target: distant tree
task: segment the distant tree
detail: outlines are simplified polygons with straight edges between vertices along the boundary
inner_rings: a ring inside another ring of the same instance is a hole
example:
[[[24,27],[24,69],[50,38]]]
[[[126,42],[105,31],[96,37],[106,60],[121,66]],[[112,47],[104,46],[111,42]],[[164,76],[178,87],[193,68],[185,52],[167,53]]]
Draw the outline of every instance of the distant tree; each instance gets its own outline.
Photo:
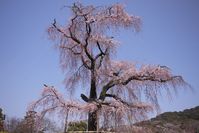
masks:
[[[23,118],[25,119],[15,118],[14,117],[8,118],[6,119],[5,126],[6,131],[8,131],[10,133],[38,133],[39,131],[37,127],[36,126],[36,122],[35,124],[36,118],[36,112],[32,112],[31,111],[27,112],[25,117]]]
[[[27,112],[25,117],[24,118],[24,119],[17,118],[11,117],[12,118],[7,118],[4,125],[5,125],[6,132],[7,130],[10,133],[36,133],[37,130],[36,130],[34,122],[35,120],[35,113],[33,112]]]
[[[46,86],[44,91],[41,99],[34,103],[33,105],[41,105],[46,106],[52,99],[55,101],[51,107],[51,110],[58,109],[64,110],[68,113],[68,108],[75,108],[79,110],[83,110],[88,112],[88,131],[96,131],[100,121],[105,121],[101,123],[111,124],[113,119],[116,127],[122,121],[132,120],[135,121],[146,116],[147,112],[155,108],[158,109],[159,107],[157,96],[164,88],[168,93],[172,89],[176,88],[180,85],[187,85],[181,76],[174,76],[168,67],[156,65],[140,65],[135,63],[122,61],[114,61],[113,59],[118,43],[114,38],[111,33],[115,31],[118,31],[122,28],[127,29],[131,28],[137,32],[140,30],[141,21],[139,17],[128,14],[125,10],[122,4],[114,4],[110,6],[100,6],[96,7],[92,5],[85,6],[80,3],[74,3],[69,9],[71,10],[72,14],[67,24],[62,26],[57,24],[56,19],[48,29],[49,36],[52,40],[56,40],[56,44],[60,51],[60,62],[63,69],[66,73],[65,84],[67,89],[71,92],[78,88],[79,84],[82,88],[81,89],[89,87],[89,95],[81,93],[81,97],[85,102],[87,106],[82,106],[75,103],[70,104],[62,99],[60,95],[52,95],[45,92],[46,90],[50,91],[57,91],[51,87]],[[49,102],[40,102],[44,99]]]
[[[59,133],[61,132],[59,128],[57,127],[56,123],[52,122],[50,119],[46,118],[42,119],[43,120],[38,123],[35,123],[38,121],[37,118],[31,116],[30,112],[28,113],[27,113],[24,119],[16,118],[12,117],[10,118],[6,118],[5,123],[4,121],[5,131],[8,131],[10,133],[32,133],[30,132],[37,133],[41,133],[45,132],[52,133]]]
[[[12,118],[7,117],[4,124],[5,126],[5,130],[9,132],[10,133],[26,133],[22,131],[24,131],[23,128],[22,123],[22,119],[12,117]]]
[[[60,132],[58,128],[54,122],[46,117],[43,116],[41,120],[41,118],[37,112],[33,111],[28,111],[26,114],[26,115],[23,121],[23,124],[26,128],[26,132],[31,133],[37,133],[50,132],[48,133],[52,132],[53,133]]]
[[[5,114],[3,114],[3,111],[1,107],[0,109],[0,131],[4,131],[4,126]]]
[[[26,113],[26,117],[25,115],[24,119],[23,123],[24,121],[23,125],[27,128],[27,132],[31,133],[35,133],[37,129],[35,128],[37,128],[35,123],[36,119],[37,115],[36,117],[37,112],[33,111],[29,111],[27,112]]]

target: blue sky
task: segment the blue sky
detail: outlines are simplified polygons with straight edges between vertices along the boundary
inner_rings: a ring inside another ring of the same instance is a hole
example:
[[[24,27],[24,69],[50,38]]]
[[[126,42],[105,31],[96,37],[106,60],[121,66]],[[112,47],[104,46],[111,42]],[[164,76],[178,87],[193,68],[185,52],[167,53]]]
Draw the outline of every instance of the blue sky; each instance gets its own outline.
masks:
[[[27,105],[32,101],[38,98],[41,92],[44,83],[57,87],[60,91],[65,92],[63,83],[64,75],[59,66],[59,59],[58,52],[54,48],[53,42],[49,41],[46,31],[47,27],[52,23],[54,18],[56,18],[58,22],[64,23],[68,20],[69,12],[66,8],[61,8],[65,5],[69,5],[73,2],[66,0],[0,0],[0,106],[7,115],[22,117],[25,113]],[[199,24],[199,1],[197,0],[108,0],[83,0],[84,4],[104,5],[119,2],[125,3],[127,12],[140,16],[143,22],[141,32],[137,33],[132,32],[131,30],[118,33],[117,38],[122,44],[118,49],[117,55],[116,59],[131,61],[136,61],[140,63],[151,64],[159,64],[169,66],[175,74],[183,76],[185,80],[193,86],[194,91],[185,90],[181,88],[178,94],[174,96],[172,102],[163,97],[160,97],[160,104],[163,112],[168,111],[181,110],[199,105],[199,83],[198,79],[199,71]]]

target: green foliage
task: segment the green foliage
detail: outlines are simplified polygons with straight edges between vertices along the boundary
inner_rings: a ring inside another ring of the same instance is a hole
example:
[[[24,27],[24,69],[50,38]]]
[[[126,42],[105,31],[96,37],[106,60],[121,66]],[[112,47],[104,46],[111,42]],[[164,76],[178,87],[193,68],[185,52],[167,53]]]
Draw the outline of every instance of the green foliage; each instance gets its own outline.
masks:
[[[155,118],[152,118],[152,119],[148,121],[144,121],[136,124],[138,126],[142,127],[146,127],[146,128],[151,130],[155,133],[162,133],[164,129],[164,133],[168,133],[172,132],[179,133],[184,132],[195,133],[199,133],[199,106],[191,109],[187,109],[183,111],[179,112],[167,112],[160,115]]]
[[[84,121],[81,121],[77,122],[70,122],[68,125],[68,131],[86,131],[87,127],[87,123]]]

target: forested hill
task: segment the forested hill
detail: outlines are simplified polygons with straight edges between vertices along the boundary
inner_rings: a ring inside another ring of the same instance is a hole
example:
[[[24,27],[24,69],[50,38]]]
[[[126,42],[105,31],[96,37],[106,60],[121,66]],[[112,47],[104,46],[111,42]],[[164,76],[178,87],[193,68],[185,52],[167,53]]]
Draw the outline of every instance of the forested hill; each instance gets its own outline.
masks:
[[[135,124],[137,126],[142,127],[150,132],[155,133],[199,133],[199,106],[197,106],[197,107],[178,112],[167,112],[159,115],[155,118],[150,119],[152,120],[145,121]]]

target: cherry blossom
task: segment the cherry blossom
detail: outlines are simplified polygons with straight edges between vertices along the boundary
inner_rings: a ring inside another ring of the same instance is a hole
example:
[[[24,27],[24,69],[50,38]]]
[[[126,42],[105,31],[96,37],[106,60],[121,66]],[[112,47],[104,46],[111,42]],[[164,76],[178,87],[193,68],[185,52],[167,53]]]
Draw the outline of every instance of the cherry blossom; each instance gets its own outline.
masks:
[[[138,64],[132,62],[120,61],[114,61],[113,59],[117,49],[118,44],[123,44],[110,35],[111,32],[118,31],[122,28],[127,29],[131,28],[136,32],[140,31],[141,23],[140,17],[128,14],[122,4],[115,4],[108,6],[100,6],[96,7],[92,5],[85,6],[78,2],[68,8],[71,10],[71,17],[66,25],[59,25],[55,19],[52,24],[48,29],[49,37],[56,42],[56,46],[59,50],[60,56],[60,63],[66,75],[66,77],[64,81],[66,89],[71,93],[79,88],[78,92],[89,87],[87,93],[81,93],[81,97],[84,102],[75,101],[70,99],[65,100],[61,94],[53,87],[46,86],[43,91],[41,98],[31,105],[31,109],[39,109],[42,115],[56,111],[65,116],[66,116],[66,124],[68,118],[69,112],[77,113],[79,112],[88,114],[88,131],[97,131],[97,126],[101,122],[107,124],[107,121],[114,120],[116,125],[122,122],[126,122],[129,120],[134,122],[147,117],[147,112],[160,109],[159,108],[157,95],[163,90],[167,92],[177,89],[178,86],[186,86],[187,84],[182,77],[173,75],[170,69],[167,66]]]

